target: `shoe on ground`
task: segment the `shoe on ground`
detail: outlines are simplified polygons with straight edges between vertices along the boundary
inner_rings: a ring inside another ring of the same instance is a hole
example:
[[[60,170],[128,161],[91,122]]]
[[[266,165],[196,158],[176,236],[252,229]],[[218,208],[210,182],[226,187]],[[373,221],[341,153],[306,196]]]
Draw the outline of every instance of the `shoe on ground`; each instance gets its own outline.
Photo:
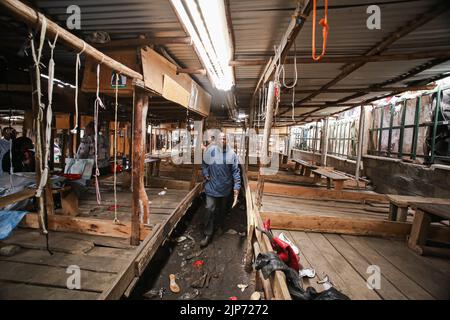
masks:
[[[211,236],[205,236],[200,242],[200,247],[202,248],[206,247],[209,243],[211,239]]]

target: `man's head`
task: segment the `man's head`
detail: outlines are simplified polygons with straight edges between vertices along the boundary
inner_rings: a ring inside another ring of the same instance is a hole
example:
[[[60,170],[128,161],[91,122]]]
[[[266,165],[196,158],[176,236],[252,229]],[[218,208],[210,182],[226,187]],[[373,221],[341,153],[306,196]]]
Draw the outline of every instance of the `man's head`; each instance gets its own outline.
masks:
[[[12,140],[16,139],[16,137],[17,133],[15,129],[11,127],[6,127],[2,129],[2,135],[5,140]]]

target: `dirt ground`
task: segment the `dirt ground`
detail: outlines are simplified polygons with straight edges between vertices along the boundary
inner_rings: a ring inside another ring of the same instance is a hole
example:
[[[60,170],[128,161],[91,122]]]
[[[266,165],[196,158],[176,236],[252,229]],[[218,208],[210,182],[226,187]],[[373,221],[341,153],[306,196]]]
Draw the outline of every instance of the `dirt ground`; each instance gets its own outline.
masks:
[[[224,218],[222,224],[222,232],[216,230],[213,239],[207,247],[202,249],[199,244],[203,236],[202,231],[202,221],[204,210],[204,201],[199,202],[196,209],[185,217],[179,227],[151,265],[146,275],[135,292],[133,298],[140,299],[161,299],[161,291],[163,300],[172,300],[176,299],[187,300],[227,300],[234,296],[239,300],[248,299],[254,291],[254,278],[253,274],[246,273],[244,269],[244,261],[246,242],[246,219],[245,206],[242,201],[230,212]],[[169,274],[175,274],[177,283],[181,289],[180,293],[172,293],[169,288]]]

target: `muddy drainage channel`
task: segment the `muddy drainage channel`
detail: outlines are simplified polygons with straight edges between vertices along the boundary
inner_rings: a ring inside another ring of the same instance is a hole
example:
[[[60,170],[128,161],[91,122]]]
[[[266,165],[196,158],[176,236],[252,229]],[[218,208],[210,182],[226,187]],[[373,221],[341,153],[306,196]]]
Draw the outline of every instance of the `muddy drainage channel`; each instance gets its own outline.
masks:
[[[241,203],[223,217],[221,227],[216,231],[210,244],[204,248],[200,248],[200,242],[203,237],[202,230],[202,225],[204,210],[204,199],[199,197],[177,226],[171,236],[159,250],[147,268],[129,299],[177,300],[248,300],[255,289],[254,273],[247,273],[244,269],[244,260],[246,244],[246,217],[245,206]]]

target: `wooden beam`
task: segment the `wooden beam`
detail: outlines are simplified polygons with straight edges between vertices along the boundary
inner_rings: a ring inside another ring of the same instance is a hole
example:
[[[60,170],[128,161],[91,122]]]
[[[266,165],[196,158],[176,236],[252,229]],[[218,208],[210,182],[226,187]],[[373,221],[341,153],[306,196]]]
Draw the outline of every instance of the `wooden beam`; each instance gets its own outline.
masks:
[[[53,231],[70,232],[102,236],[107,236],[126,239],[130,238],[131,232],[131,224],[128,222],[123,222],[116,224],[111,220],[99,219],[80,217],[75,217],[56,215],[48,215],[48,229]],[[39,228],[39,216],[35,213],[28,213],[23,219],[20,225],[23,227],[37,229]],[[149,226],[140,225],[140,239],[143,240],[148,235],[151,230]]]
[[[206,76],[206,70],[204,69],[186,68],[178,68],[177,70],[177,74],[183,73],[190,74],[195,74],[199,75]]]
[[[370,56],[339,56],[335,57],[325,56],[318,62],[314,61],[310,56],[304,57],[297,57],[296,59],[298,64],[312,64],[335,63],[350,63],[365,62],[363,63],[376,62],[401,61],[405,61],[425,59],[446,58],[450,58],[450,50],[440,50],[434,51],[433,50],[420,52],[408,53],[389,54]],[[234,67],[245,66],[253,66],[266,65],[268,60],[261,59],[245,60],[238,60],[230,61],[229,65]],[[294,58],[290,56],[285,59],[285,64],[294,64]]]
[[[36,190],[34,189],[25,189],[18,192],[8,195],[1,197],[0,198],[0,208],[2,208],[11,204],[17,203],[17,202],[31,198],[35,196]]]
[[[271,225],[273,229],[290,230],[310,232],[333,233],[351,235],[387,237],[405,239],[410,232],[411,228],[411,223],[396,222],[372,219],[359,219],[343,217],[336,217],[316,215],[305,215],[289,214],[278,212],[261,212],[262,219],[270,219]]]
[[[191,37],[151,37],[149,38],[135,38],[119,40],[114,40],[108,43],[102,44],[93,44],[97,48],[114,48],[129,47],[150,46],[155,44],[157,45],[178,44],[182,44],[191,45]]]
[[[307,199],[326,199],[358,201],[371,201],[375,202],[388,203],[388,199],[386,195],[369,192],[341,191],[331,190],[319,188],[306,187],[300,186],[271,183],[265,183],[264,188],[264,192],[268,194],[291,196]],[[249,182],[252,190],[256,190],[256,184],[253,180]]]
[[[84,54],[90,57],[99,63],[101,63],[114,70],[126,76],[134,79],[143,80],[143,76],[141,74],[118,62],[94,48],[83,40],[77,37],[51,20],[47,18],[47,24],[46,37],[53,40],[57,33],[58,35],[58,42],[75,50],[80,53],[84,49]],[[18,0],[1,0],[0,5],[19,20],[33,27],[41,26],[40,16],[39,12]]]
[[[322,93],[345,93],[360,92],[364,92],[365,94],[373,92],[395,92],[414,91],[429,90],[433,90],[437,85],[426,85],[424,86],[415,86],[393,87],[359,87],[351,88],[329,89],[323,90]],[[296,88],[296,93],[303,94],[313,93],[317,91],[317,89],[303,89],[297,90]],[[283,90],[283,92],[288,92],[288,90]],[[283,106],[286,107],[292,107],[290,106]],[[306,106],[307,104],[301,105]]]
[[[136,87],[135,88],[134,122],[133,130],[132,165],[132,195],[133,201],[131,223],[131,238],[130,240],[132,245],[139,245],[140,235],[139,237],[140,230],[139,228],[141,215],[141,211],[145,210],[145,205],[147,205],[147,211],[148,209],[148,199],[143,198],[142,190],[145,190],[143,178],[144,178],[144,158],[145,152],[144,148],[145,130],[145,126],[143,126],[143,122],[145,122],[144,114],[148,108],[148,95],[142,90]],[[144,216],[144,212],[142,212],[142,216]]]

